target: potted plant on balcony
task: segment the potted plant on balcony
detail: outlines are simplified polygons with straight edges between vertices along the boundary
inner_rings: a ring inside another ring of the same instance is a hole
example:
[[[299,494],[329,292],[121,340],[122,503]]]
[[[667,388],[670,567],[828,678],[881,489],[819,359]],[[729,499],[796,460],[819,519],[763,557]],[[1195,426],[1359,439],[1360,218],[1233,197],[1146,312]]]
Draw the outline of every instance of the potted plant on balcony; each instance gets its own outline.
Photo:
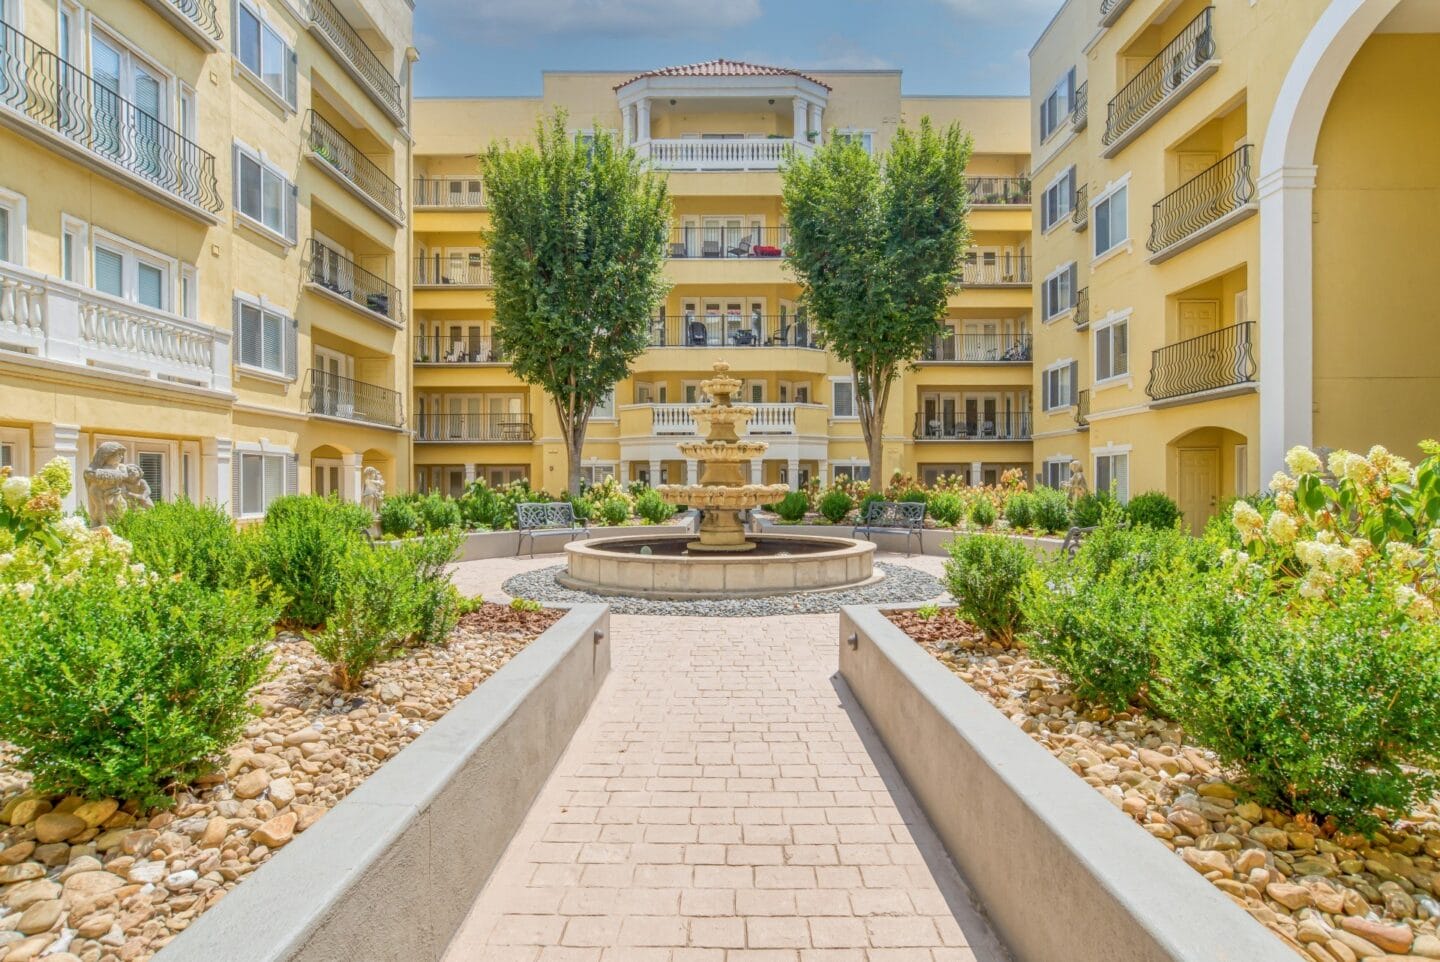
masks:
[[[820,133],[818,130],[808,130],[805,135],[808,142],[815,143],[818,141]]]

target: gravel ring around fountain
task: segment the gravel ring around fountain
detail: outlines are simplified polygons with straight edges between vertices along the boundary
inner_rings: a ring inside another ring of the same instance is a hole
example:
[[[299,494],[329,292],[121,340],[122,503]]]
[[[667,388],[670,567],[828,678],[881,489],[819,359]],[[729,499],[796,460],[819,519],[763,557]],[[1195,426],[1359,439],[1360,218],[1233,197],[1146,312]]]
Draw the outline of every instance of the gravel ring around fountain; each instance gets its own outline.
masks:
[[[568,604],[599,603],[609,605],[613,613],[632,615],[738,617],[757,617],[838,612],[842,606],[888,604],[929,601],[943,595],[946,590],[937,578],[909,566],[877,563],[873,567],[886,575],[882,580],[862,587],[751,598],[684,600],[663,600],[599,594],[564,587],[555,580],[555,575],[566,570],[563,565],[544,568],[514,576],[504,582],[502,588],[511,598],[525,598],[547,603]]]

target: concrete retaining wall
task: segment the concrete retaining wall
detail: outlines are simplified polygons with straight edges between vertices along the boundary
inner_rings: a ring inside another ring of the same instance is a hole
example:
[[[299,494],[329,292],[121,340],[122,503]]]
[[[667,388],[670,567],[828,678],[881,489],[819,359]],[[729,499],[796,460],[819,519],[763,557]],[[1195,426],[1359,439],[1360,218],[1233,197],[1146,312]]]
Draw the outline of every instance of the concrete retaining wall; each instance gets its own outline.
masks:
[[[758,531],[768,533],[806,535],[829,537],[850,537],[853,526],[849,523],[841,525],[806,524],[779,524],[766,517],[758,520]],[[967,532],[944,528],[927,528],[922,531],[920,554],[947,556],[945,545],[958,537],[965,537]],[[872,537],[862,539],[872,541],[882,550],[903,553],[907,550],[907,538],[902,534],[875,533]],[[1059,550],[1063,543],[1063,538],[1020,535],[1011,535],[1041,553],[1052,553]],[[908,541],[909,550],[915,551],[915,540],[911,537]]]
[[[583,604],[572,610],[361,785],[315,825],[295,839],[158,954],[159,962],[438,962],[584,716],[609,669],[608,606]]]
[[[466,534],[455,560],[467,561],[516,556],[519,543],[519,534],[515,531],[496,531],[492,532],[470,532]],[[590,528],[590,539],[641,535],[658,535],[689,534],[694,531],[689,519],[684,523],[648,526],[600,526]],[[561,552],[564,545],[575,539],[571,535],[559,532],[537,534],[535,538],[535,551],[536,555]],[[530,545],[528,537],[525,543],[525,558],[530,555]]]
[[[840,670],[948,851],[981,900],[998,934],[1021,962],[1294,962],[1292,951],[1112,805],[872,607],[848,607],[840,618]]]

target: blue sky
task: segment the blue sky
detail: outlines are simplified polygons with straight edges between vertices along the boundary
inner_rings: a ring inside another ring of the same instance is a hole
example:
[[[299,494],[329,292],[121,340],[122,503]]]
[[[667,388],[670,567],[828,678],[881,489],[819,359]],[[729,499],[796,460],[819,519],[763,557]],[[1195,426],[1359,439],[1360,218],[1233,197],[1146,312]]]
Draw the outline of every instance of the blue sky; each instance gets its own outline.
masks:
[[[417,65],[416,94],[423,96],[502,96],[539,94],[542,70],[589,69],[639,70],[724,57],[776,65],[817,69],[901,68],[906,94],[1025,94],[1028,87],[1027,52],[1061,0],[416,0],[415,32],[422,61]]]

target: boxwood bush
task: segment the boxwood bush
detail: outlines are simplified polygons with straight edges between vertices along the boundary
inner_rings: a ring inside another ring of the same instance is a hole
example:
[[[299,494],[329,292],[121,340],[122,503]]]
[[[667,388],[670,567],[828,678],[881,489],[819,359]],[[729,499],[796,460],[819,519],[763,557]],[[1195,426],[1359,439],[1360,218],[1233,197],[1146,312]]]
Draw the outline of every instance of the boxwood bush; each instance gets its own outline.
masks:
[[[1181,518],[1181,513],[1176,503],[1163,492],[1150,491],[1138,494],[1131,498],[1126,505],[1126,514],[1132,525],[1163,529],[1174,528]]]
[[[955,598],[959,615],[983,631],[988,638],[1009,645],[1021,624],[1020,591],[1029,571],[1034,567],[1034,559],[1021,541],[1006,536],[991,534],[959,536],[946,546],[950,556],[944,565],[944,581],[949,592]]]
[[[666,501],[659,493],[652,488],[647,488],[635,496],[634,507],[635,514],[649,524],[662,524],[670,519],[674,515],[676,510],[675,506]]]
[[[630,505],[625,499],[617,496],[604,499],[596,505],[596,516],[602,524],[613,526],[623,525],[630,519]]]
[[[818,506],[819,513],[830,523],[838,524],[844,521],[856,503],[853,497],[846,491],[837,487],[829,490],[820,498]]]
[[[807,495],[802,491],[791,491],[775,505],[775,511],[782,520],[788,522],[799,522],[803,519],[809,508],[809,501]]]
[[[315,627],[323,624],[335,608],[335,595],[340,583],[340,561],[355,544],[364,542],[364,531],[372,521],[370,512],[361,506],[329,498],[307,495],[281,497],[270,504],[263,524],[248,533],[245,542],[253,573],[267,580],[282,603],[281,620],[300,627]]]
[[[134,560],[145,565],[148,569],[168,575],[179,574],[206,588],[232,587],[244,580],[244,567],[238,531],[229,515],[213,504],[197,505],[183,498],[172,502],[157,501],[151,509],[126,511],[112,525],[112,530],[131,543]]]
[[[987,528],[994,524],[997,519],[997,513],[993,503],[988,497],[982,496],[976,498],[970,509],[969,520],[978,527]]]
[[[931,492],[926,500],[928,514],[939,526],[952,527],[959,523],[965,515],[965,502],[959,495],[951,492],[938,491]]]
[[[1016,531],[1028,530],[1034,522],[1035,496],[1029,492],[1023,491],[1018,491],[1009,495],[1004,504],[1004,513],[1009,526]]]
[[[1070,506],[1065,493],[1057,489],[1039,486],[1034,492],[1033,513],[1033,525],[1043,533],[1057,533],[1066,531],[1070,525]]]
[[[419,514],[409,499],[402,496],[386,496],[382,502],[378,519],[382,534],[397,538],[406,536],[419,530],[421,523]]]

